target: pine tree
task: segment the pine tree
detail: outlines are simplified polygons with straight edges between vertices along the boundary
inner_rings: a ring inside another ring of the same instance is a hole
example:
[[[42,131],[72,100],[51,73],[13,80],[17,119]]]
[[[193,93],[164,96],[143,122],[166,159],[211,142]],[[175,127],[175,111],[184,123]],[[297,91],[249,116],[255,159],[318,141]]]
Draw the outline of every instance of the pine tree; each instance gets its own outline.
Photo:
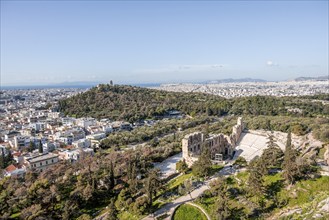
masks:
[[[231,214],[231,210],[228,203],[229,202],[228,187],[227,183],[226,183],[225,179],[224,179],[221,178],[216,181],[216,186],[217,199],[215,203],[215,207],[214,211],[215,213],[216,219],[221,220],[228,219]]]
[[[267,147],[263,152],[261,158],[261,160],[264,165],[266,170],[264,173],[265,175],[268,171],[268,169],[275,167],[281,166],[282,162],[283,154],[284,156],[283,152],[274,140],[274,137],[272,133],[268,138]]]
[[[205,144],[203,144],[202,148],[202,152],[198,160],[199,161],[196,161],[192,167],[192,173],[196,176],[201,177],[205,177],[209,176],[211,168],[211,164],[212,166],[210,151],[207,145]]]
[[[268,135],[268,141],[266,143],[268,148],[271,147],[278,147],[278,146],[275,142],[273,133],[272,131],[270,135]]]
[[[186,191],[190,196],[191,199],[193,199],[191,194],[192,188],[192,183],[191,179],[186,179],[188,180],[184,181],[184,187]]]

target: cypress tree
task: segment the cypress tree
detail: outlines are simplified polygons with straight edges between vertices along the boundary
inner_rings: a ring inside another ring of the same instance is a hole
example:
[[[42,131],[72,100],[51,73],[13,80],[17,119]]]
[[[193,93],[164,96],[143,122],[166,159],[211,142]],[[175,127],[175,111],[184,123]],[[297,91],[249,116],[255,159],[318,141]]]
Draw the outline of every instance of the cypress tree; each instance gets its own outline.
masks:
[[[11,150],[8,149],[7,157],[6,155],[5,158],[4,156],[5,166],[8,166],[10,163],[11,165],[14,159],[12,155]]]
[[[31,140],[28,148],[27,147],[28,152],[32,152],[33,151],[35,146],[33,142]]]
[[[144,191],[148,198],[148,207],[151,208],[153,203],[153,196],[155,196],[156,192],[160,190],[162,187],[162,183],[159,176],[159,172],[155,169],[150,171],[148,176],[144,181]]]
[[[249,172],[250,174],[248,180],[248,186],[249,184],[251,194],[254,194],[258,196],[256,197],[260,197],[263,194],[264,190],[264,183],[263,179],[264,171],[262,166],[263,162],[259,157],[257,160],[252,163],[254,164],[250,164]]]
[[[39,148],[38,146],[39,152],[41,155],[43,152],[43,146],[41,140],[39,142]]]
[[[5,158],[3,148],[1,148],[0,163],[0,169],[4,169],[5,167]]]
[[[115,184],[114,169],[112,161],[111,160],[110,167],[109,175],[110,183],[110,189],[113,189]]]
[[[295,182],[298,176],[299,172],[298,165],[296,162],[297,156],[298,158],[298,153],[293,147],[291,143],[291,133],[290,130],[287,136],[286,148],[284,154],[283,168],[284,172],[283,171],[283,176],[287,182],[287,183],[292,184]]]

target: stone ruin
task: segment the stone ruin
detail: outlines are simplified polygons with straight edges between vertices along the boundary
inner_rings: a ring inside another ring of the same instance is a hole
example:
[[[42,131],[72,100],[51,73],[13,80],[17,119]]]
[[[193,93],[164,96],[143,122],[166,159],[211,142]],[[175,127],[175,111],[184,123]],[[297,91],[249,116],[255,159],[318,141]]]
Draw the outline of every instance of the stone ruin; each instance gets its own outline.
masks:
[[[182,152],[183,158],[186,162],[190,167],[196,161],[201,154],[203,147],[207,147],[210,151],[211,159],[215,162],[221,161],[225,158],[232,157],[236,146],[243,131],[245,126],[240,116],[237,121],[237,124],[233,126],[231,135],[229,136],[222,134],[209,135],[209,137],[205,138],[204,134],[200,132],[196,132],[186,135],[182,140]]]

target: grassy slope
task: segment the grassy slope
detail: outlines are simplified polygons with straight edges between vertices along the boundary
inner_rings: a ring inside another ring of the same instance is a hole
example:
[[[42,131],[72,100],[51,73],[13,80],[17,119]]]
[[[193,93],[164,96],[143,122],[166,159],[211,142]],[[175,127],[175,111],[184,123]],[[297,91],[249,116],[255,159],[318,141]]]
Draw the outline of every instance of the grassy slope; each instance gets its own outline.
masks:
[[[286,205],[281,208],[276,208],[267,214],[277,220],[280,212],[294,209],[299,208],[303,209],[301,214],[296,213],[289,217],[292,217],[296,219],[300,218],[307,219],[311,218],[314,214],[319,202],[324,199],[329,197],[329,176],[323,176],[313,180],[304,180],[299,182],[293,186],[289,188],[284,187],[279,190],[278,195],[278,201],[286,201]],[[244,216],[251,213],[252,210],[247,200],[252,201],[255,199],[252,197],[247,197],[244,195],[240,195],[236,197],[230,199],[230,207],[236,210],[236,213],[240,212]],[[242,189],[246,189],[246,182],[248,179],[248,172],[242,172],[236,176],[240,181],[238,182],[235,178],[230,178],[230,187]],[[215,203],[216,198],[212,196],[197,200],[197,204],[201,205],[210,215],[212,215],[212,211]],[[264,179],[264,183],[267,187],[272,184],[274,186],[279,183],[283,181],[281,174],[280,173],[272,176],[266,176]],[[214,216],[211,216],[214,220]]]
[[[177,220],[207,220],[206,216],[197,208],[193,206],[185,204],[183,204],[175,211],[174,218],[172,219]]]
[[[184,181],[192,177],[192,173],[190,172],[191,173],[184,174],[176,178],[169,182],[167,186],[168,188],[168,190],[170,190],[174,188],[179,186],[180,185],[184,183]]]
[[[289,189],[283,189],[279,195],[281,199],[288,199],[288,204],[283,209],[285,210],[290,209],[301,208],[302,210],[301,214],[296,213],[289,217],[307,219],[312,218],[318,208],[318,204],[323,200],[329,197],[329,176],[323,176],[319,178],[314,180],[309,180],[301,181]],[[274,216],[277,215],[280,210],[276,210],[273,213]],[[327,213],[327,217],[329,217],[329,213]]]

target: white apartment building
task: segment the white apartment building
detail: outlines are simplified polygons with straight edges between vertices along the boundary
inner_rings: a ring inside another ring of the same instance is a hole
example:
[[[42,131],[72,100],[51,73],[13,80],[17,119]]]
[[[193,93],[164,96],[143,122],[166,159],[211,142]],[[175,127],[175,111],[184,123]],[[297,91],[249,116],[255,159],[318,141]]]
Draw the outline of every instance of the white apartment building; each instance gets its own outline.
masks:
[[[71,162],[75,162],[79,160],[84,155],[90,155],[90,156],[94,155],[94,153],[93,149],[89,148],[76,148],[78,149],[67,150],[59,152],[59,155],[60,159],[65,160],[69,160]]]
[[[21,150],[28,146],[29,146],[30,142],[30,137],[26,136],[22,136],[18,135],[20,136],[15,136],[14,139],[13,143],[13,147],[18,150]]]
[[[46,124],[41,122],[36,122],[38,123],[32,123],[31,122],[30,127],[36,131],[44,131],[46,128]]]
[[[42,171],[49,167],[50,166],[54,164],[58,163],[59,159],[57,154],[50,153],[46,153],[48,154],[45,154],[30,158],[26,160],[29,165],[30,168],[33,169],[38,169],[36,170]]]
[[[48,115],[48,118],[56,119],[61,117],[63,115],[59,112],[48,112],[47,117]]]
[[[88,139],[82,139],[75,141],[71,144],[77,148],[87,148],[91,147],[91,141]]]
[[[81,119],[77,119],[76,124],[81,127],[86,129],[90,126],[96,125],[96,121],[97,123],[96,119],[92,118],[79,118]]]
[[[86,139],[93,140],[100,140],[104,138],[106,138],[106,134],[104,133],[98,133],[96,134],[88,135],[87,134]]]

